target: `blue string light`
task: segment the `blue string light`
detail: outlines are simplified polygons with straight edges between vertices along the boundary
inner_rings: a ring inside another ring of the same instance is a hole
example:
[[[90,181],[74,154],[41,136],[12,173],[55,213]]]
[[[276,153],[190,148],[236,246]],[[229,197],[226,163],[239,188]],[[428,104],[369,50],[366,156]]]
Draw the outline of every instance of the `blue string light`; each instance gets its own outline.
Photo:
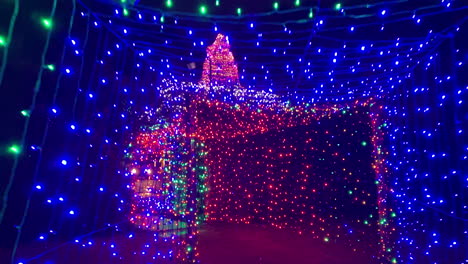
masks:
[[[416,10],[399,9],[402,1],[387,1],[387,5],[379,3],[368,8],[342,5],[335,11],[314,8],[313,16],[309,16],[310,7],[298,7],[291,11],[274,6],[275,15],[284,15],[286,19],[280,22],[261,21],[273,13],[246,16],[243,9],[238,16],[197,15],[143,8],[128,7],[128,16],[120,9],[112,9],[108,14],[95,12],[83,8],[76,25],[70,25],[65,52],[60,63],[56,62],[58,73],[67,76],[59,82],[75,96],[63,96],[56,92],[48,105],[51,131],[57,131],[57,145],[34,142],[24,147],[31,156],[34,152],[51,151],[40,163],[46,165],[49,158],[59,169],[48,176],[46,168],[41,168],[33,184],[32,195],[42,202],[38,208],[49,208],[61,217],[40,226],[34,239],[46,241],[54,237],[48,230],[57,228],[57,234],[65,233],[58,226],[69,221],[86,221],[90,213],[76,201],[81,199],[95,200],[99,207],[121,214],[128,210],[129,200],[124,194],[130,189],[130,173],[120,166],[109,164],[117,156],[130,155],[127,151],[129,133],[138,129],[145,121],[137,118],[155,116],[153,105],[162,93],[162,79],[177,83],[197,83],[207,48],[218,32],[227,33],[239,68],[240,82],[244,89],[279,95],[292,105],[339,105],[370,98],[382,105],[383,122],[378,126],[386,135],[387,158],[384,163],[390,170],[388,178],[389,206],[395,209],[395,215],[387,220],[395,231],[394,245],[387,254],[393,263],[460,263],[467,259],[464,241],[468,233],[466,202],[468,183],[465,163],[468,156],[465,108],[468,91],[467,81],[463,74],[466,70],[467,53],[462,36],[466,33],[466,18],[433,26],[429,21],[466,12],[466,7],[455,1],[443,1],[439,4]],[[107,215],[100,211],[102,220],[89,224],[96,230],[112,229],[116,234],[122,232],[129,239],[136,239],[140,235],[120,230],[120,219],[104,219]],[[136,254],[165,258],[179,254],[188,257],[189,253],[145,249]],[[84,248],[98,246],[91,238],[79,237],[72,240]],[[111,256],[122,257],[119,241],[112,241]],[[305,10],[304,19],[288,19],[286,15]],[[86,196],[79,193],[89,189],[85,185],[92,186]],[[371,145],[366,141],[360,141],[362,148]],[[222,100],[235,100],[227,93]],[[174,243],[189,243],[184,237]],[[354,234],[359,231],[350,228],[347,233]],[[189,89],[196,90],[201,88],[193,84]],[[15,263],[28,262],[22,258]],[[329,236],[321,239],[330,242]]]

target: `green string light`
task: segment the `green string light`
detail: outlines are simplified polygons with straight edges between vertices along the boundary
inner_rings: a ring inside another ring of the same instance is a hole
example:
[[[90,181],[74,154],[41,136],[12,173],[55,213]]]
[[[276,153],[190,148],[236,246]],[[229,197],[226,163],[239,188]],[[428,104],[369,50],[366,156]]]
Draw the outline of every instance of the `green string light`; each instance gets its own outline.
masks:
[[[335,10],[339,11],[340,9],[341,11],[342,5],[341,3],[340,3],[336,3],[335,6]]]
[[[30,115],[30,111],[28,110],[22,110],[21,113],[21,115],[25,117],[29,117]]]
[[[5,37],[1,35],[0,36],[0,46],[6,46],[7,42]]]
[[[21,147],[15,144],[11,145],[8,149],[8,151],[9,153],[17,155],[21,153]]]
[[[279,2],[274,2],[273,6],[274,10],[278,10],[279,8]]]
[[[295,2],[295,6],[298,7],[302,4],[301,3],[300,0],[296,0]]]
[[[241,8],[237,8],[237,15],[241,16],[242,14],[242,9]]]
[[[215,4],[216,6],[220,6],[220,1],[218,0],[216,0]]]
[[[45,66],[48,70],[53,71],[55,71],[55,65],[51,64],[49,64]]]
[[[166,7],[168,8],[172,8],[173,7],[173,3],[172,0],[166,0]]]
[[[366,145],[367,147],[367,142],[366,141],[362,141],[361,144],[361,145],[365,147]]]
[[[128,9],[124,8],[123,10],[123,14],[124,16],[128,16],[129,14],[129,13]]]
[[[313,9],[310,9],[309,13],[309,17],[311,20],[314,16]]]
[[[44,27],[45,28],[49,30],[52,28],[53,24],[52,20],[47,18],[43,18],[42,17],[41,22]]]
[[[207,9],[206,5],[201,5],[199,9],[200,13],[200,14],[205,15],[207,14]]]
[[[161,16],[160,21],[160,23],[164,23],[165,19],[164,16]]]

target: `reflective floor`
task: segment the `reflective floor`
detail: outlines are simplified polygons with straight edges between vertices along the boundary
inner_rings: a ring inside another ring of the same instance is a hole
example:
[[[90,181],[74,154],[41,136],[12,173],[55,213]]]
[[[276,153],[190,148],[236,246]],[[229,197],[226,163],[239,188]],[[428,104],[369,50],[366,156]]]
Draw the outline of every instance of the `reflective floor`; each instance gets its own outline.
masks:
[[[82,239],[78,242],[64,243],[54,242],[39,243],[35,242],[19,248],[16,263],[22,262],[27,263],[60,264],[91,263],[190,263],[217,264],[221,263],[232,264],[236,263],[277,264],[292,263],[335,264],[373,263],[372,254],[368,248],[357,248],[353,249],[336,241],[331,240],[327,242],[315,239],[306,235],[301,235],[288,231],[250,225],[222,224],[205,224],[197,236],[190,236],[183,233],[178,237],[162,236],[147,232],[137,232],[133,233],[123,232],[106,234],[101,232]],[[11,250],[2,249],[0,255],[1,260],[7,260]]]
[[[211,264],[218,263],[260,263],[264,264],[289,263],[337,264],[372,263],[371,252],[364,252],[368,249],[363,248],[356,251],[347,246],[338,244],[331,241],[327,243],[307,236],[288,231],[269,228],[257,228],[253,226],[243,225],[229,225],[221,224],[219,225],[208,225],[201,232],[199,243],[200,259],[201,263]]]

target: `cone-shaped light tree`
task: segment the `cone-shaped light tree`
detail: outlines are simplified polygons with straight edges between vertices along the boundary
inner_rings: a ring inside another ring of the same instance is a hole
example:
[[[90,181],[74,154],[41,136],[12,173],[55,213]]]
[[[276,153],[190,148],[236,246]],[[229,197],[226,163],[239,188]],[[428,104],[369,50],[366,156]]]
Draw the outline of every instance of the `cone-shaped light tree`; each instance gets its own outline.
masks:
[[[203,73],[199,84],[206,85],[223,85],[227,84],[234,85],[240,85],[239,80],[238,68],[233,55],[230,50],[230,46],[227,37],[221,34],[218,34],[214,43],[207,48],[207,56],[204,62],[203,67]]]

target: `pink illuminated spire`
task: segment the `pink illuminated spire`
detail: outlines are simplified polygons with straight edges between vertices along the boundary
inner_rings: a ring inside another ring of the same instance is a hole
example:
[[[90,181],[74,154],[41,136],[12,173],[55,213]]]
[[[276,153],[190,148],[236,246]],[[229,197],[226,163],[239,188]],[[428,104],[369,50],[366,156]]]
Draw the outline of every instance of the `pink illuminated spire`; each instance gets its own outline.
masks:
[[[203,70],[202,77],[199,84],[207,85],[214,84],[223,85],[227,84],[234,85],[240,85],[239,80],[238,68],[233,55],[230,49],[228,38],[222,34],[218,34],[214,43],[207,48],[207,56],[203,65]]]

